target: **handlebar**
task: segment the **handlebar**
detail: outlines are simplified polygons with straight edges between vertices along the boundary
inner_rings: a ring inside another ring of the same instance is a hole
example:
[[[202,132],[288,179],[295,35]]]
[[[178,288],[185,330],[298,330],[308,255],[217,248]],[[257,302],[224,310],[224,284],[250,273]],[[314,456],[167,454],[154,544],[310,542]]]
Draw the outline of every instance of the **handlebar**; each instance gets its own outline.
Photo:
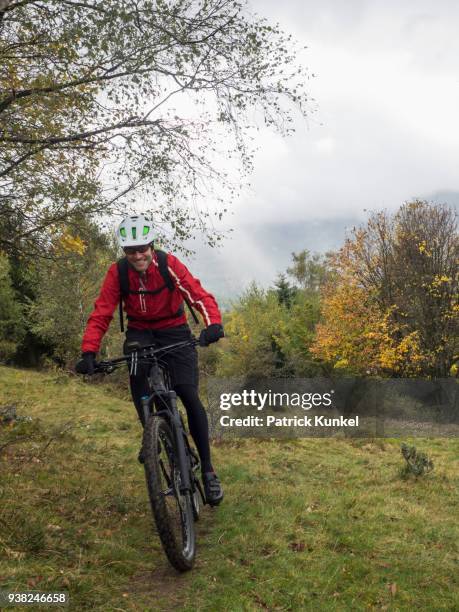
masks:
[[[95,363],[95,373],[110,373],[125,363],[141,362],[145,363],[154,358],[160,354],[165,354],[172,351],[190,346],[195,346],[199,344],[199,340],[194,337],[192,339],[160,347],[155,344],[141,346],[120,357],[109,360],[105,360]]]

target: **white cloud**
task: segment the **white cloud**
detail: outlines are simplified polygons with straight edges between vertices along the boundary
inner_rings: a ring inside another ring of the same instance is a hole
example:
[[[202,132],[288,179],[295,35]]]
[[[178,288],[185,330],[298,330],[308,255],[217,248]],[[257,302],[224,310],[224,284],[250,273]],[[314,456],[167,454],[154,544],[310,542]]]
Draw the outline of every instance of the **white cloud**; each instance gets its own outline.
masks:
[[[234,228],[233,238],[216,254],[199,255],[195,265],[206,283],[209,272],[214,276],[209,285],[224,294],[254,278],[268,285],[278,272],[286,267],[291,250],[336,248],[344,235],[344,226],[366,217],[364,210],[395,209],[407,200],[449,190],[451,199],[457,198],[459,190],[457,163],[459,156],[459,86],[457,25],[459,21],[459,3],[445,0],[333,0],[306,3],[301,0],[252,0],[251,5],[258,13],[281,26],[308,47],[300,59],[317,77],[307,84],[318,105],[318,111],[306,121],[299,121],[296,135],[286,140],[264,129],[260,130],[251,189],[245,190],[235,207],[235,215],[228,220]],[[280,232],[272,231],[279,224]]]
[[[318,153],[325,155],[329,155],[333,154],[336,146],[335,139],[332,137],[326,137],[318,139],[315,143],[315,146]]]
[[[455,32],[455,17],[459,16],[459,7],[451,2],[408,1],[401,3],[380,0],[344,2],[336,0],[305,4],[291,0],[283,4],[254,0],[251,5],[261,14],[294,33],[301,43],[308,45],[302,61],[318,76],[309,84],[319,110],[307,123],[299,122],[296,136],[285,141],[262,129],[258,141],[261,150],[257,153],[252,192],[244,195],[238,203],[236,220],[257,219],[260,215],[269,220],[283,219],[330,218],[342,214],[362,215],[363,209],[394,208],[412,197],[442,189],[458,190],[457,160],[459,156],[459,75],[454,61],[459,55],[459,39]]]

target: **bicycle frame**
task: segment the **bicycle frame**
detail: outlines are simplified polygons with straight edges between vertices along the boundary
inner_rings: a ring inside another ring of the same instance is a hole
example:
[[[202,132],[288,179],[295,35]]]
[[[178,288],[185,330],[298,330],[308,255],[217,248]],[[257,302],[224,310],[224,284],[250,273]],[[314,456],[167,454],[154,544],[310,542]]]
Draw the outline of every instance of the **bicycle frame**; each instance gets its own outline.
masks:
[[[198,340],[194,339],[158,348],[156,345],[141,346],[139,342],[126,342],[124,346],[124,357],[97,363],[94,371],[109,373],[125,363],[129,366],[131,376],[136,375],[138,364],[149,366],[145,371],[148,383],[148,394],[141,398],[141,410],[144,426],[141,449],[145,451],[144,464],[147,488],[155,522],[162,545],[171,565],[180,571],[189,571],[193,566],[196,550],[196,534],[194,523],[199,518],[200,498],[207,503],[196,472],[199,467],[199,460],[188,440],[182,418],[177,407],[177,395],[171,388],[168,369],[161,364],[159,355],[164,355],[171,351],[199,344]],[[166,451],[161,456],[161,447]]]
[[[140,346],[136,343],[131,343],[129,353],[123,357],[108,361],[98,362],[96,371],[109,372],[124,363],[130,363],[131,374],[135,372],[139,361],[151,365],[148,375],[149,388],[153,392],[148,396],[142,398],[142,407],[145,425],[149,418],[165,417],[168,421],[174,434],[179,469],[181,474],[181,480],[180,493],[192,492],[189,468],[186,453],[186,442],[191,453],[181,417],[177,407],[177,396],[175,391],[166,388],[164,381],[164,370],[158,362],[158,355],[187,346],[199,344],[197,340],[193,340],[177,343],[159,348],[155,345]]]
[[[186,453],[184,440],[185,434],[181,418],[176,405],[176,391],[168,390],[163,385],[164,389],[156,390],[154,386],[155,391],[150,396],[142,399],[142,408],[144,412],[145,424],[149,418],[164,417],[169,421],[172,430],[174,434],[179,468],[181,475],[181,481],[180,492],[184,493],[191,490],[191,484]],[[162,401],[166,400],[166,407],[153,411],[153,407],[158,405],[154,401],[158,399]],[[151,369],[149,379],[152,370],[159,369],[159,365],[154,364]]]

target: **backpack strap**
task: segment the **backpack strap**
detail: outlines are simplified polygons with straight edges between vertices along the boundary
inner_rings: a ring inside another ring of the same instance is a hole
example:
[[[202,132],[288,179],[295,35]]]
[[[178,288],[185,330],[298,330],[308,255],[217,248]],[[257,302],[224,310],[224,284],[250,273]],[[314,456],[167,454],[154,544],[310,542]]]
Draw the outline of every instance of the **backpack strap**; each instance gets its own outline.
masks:
[[[168,268],[167,259],[167,253],[163,251],[159,250],[155,250],[157,257],[158,265],[160,273],[164,280],[167,287],[171,291],[175,289],[175,284],[171,276]],[[191,303],[187,297],[183,296],[189,310],[196,324],[199,324],[199,320],[196,315]]]
[[[166,284],[159,288],[153,291],[143,290],[130,290],[128,270],[129,266],[127,258],[121,258],[117,263],[118,272],[120,288],[119,315],[121,332],[125,331],[124,327],[123,304],[124,299],[130,294],[149,294],[153,295],[158,293],[165,289],[168,286]]]
[[[176,287],[168,268],[167,257],[167,253],[161,250],[154,249],[157,259],[159,271],[165,283],[162,287],[152,291],[144,290],[135,291],[130,289],[129,284],[129,278],[128,271],[129,265],[126,257],[120,259],[117,263],[120,287],[119,315],[121,332],[124,332],[123,301],[130,294],[147,294],[154,295],[167,288],[169,291],[173,291]],[[187,297],[183,297],[195,321],[198,325],[199,321]],[[183,313],[183,303],[178,312],[171,316],[181,316]],[[169,317],[162,317],[159,319],[151,320],[151,322],[167,318]]]
[[[129,293],[128,263],[125,257],[118,260],[117,265],[119,279],[120,289],[119,311],[120,325],[121,332],[124,332],[123,304],[123,300]]]
[[[154,252],[157,257],[159,271],[165,283],[167,288],[171,291],[175,290],[175,285],[168,268],[167,259],[167,253],[161,250],[156,250],[155,248]]]

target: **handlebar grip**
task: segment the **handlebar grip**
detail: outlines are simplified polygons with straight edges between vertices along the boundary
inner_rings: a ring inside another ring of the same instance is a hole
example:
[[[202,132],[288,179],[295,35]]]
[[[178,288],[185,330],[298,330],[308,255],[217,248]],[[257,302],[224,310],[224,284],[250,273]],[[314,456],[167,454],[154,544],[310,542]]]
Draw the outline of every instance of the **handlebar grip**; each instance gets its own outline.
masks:
[[[112,364],[102,361],[98,362],[95,362],[94,367],[94,372],[97,373],[107,373],[112,372],[114,368]]]

